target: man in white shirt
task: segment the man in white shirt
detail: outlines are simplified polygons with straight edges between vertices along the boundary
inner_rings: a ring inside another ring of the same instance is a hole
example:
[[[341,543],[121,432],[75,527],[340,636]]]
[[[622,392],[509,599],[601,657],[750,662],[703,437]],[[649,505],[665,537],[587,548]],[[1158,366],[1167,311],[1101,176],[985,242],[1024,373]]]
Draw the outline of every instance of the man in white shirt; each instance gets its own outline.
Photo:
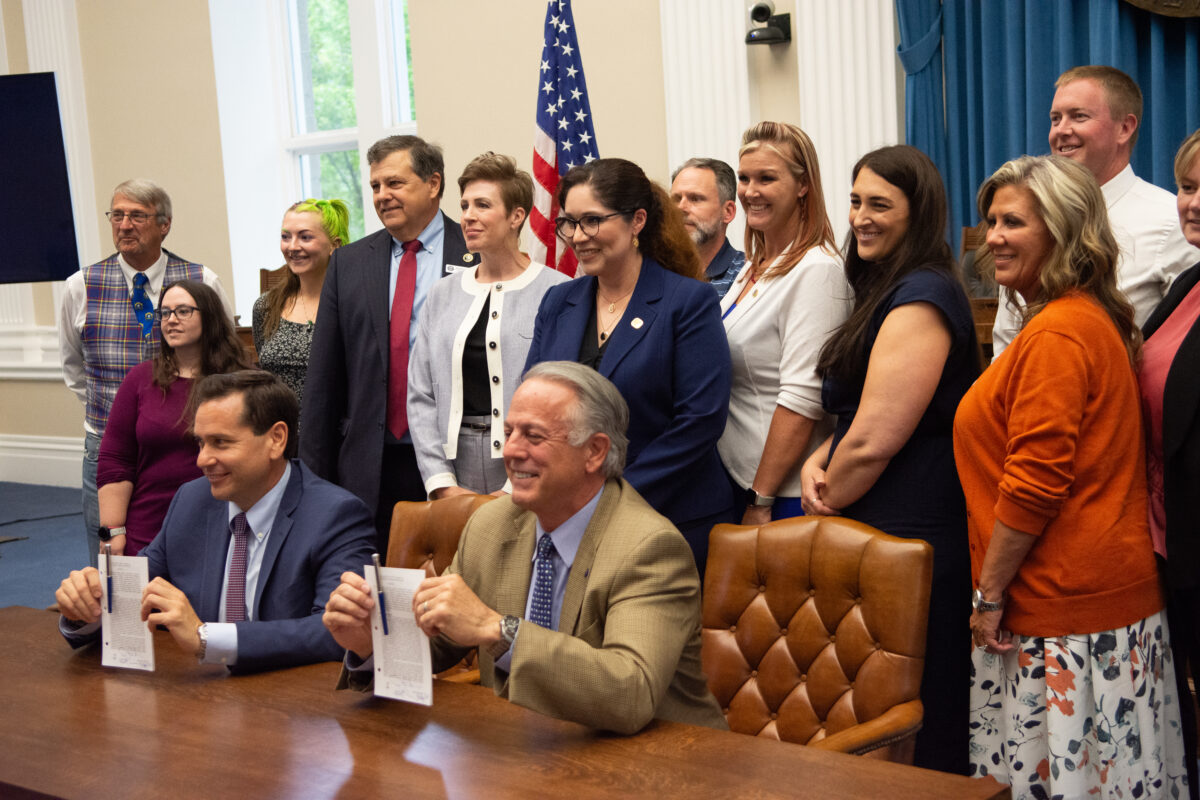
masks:
[[[108,213],[116,252],[98,263],[83,267],[66,280],[58,318],[59,344],[65,382],[85,407],[85,454],[83,464],[83,508],[88,551],[94,565],[98,553],[100,520],[96,481],[99,448],[116,390],[132,366],[153,357],[158,347],[159,328],[154,315],[163,287],[182,279],[202,281],[218,293],[232,322],[234,311],[214,271],[180,258],[161,248],[172,222],[171,200],[163,189],[147,179],[132,179],[119,184],[114,190]]]
[[[1100,183],[1109,213],[1110,222],[1121,252],[1117,278],[1119,287],[1134,306],[1136,324],[1140,327],[1162,298],[1177,275],[1200,260],[1200,251],[1186,242],[1179,227],[1174,195],[1137,177],[1129,164],[1142,114],[1142,96],[1138,85],[1125,73],[1110,66],[1092,65],[1070,68],[1058,78],[1050,115],[1049,143],[1052,154],[1070,158],[1086,166]],[[1001,297],[993,331],[993,355],[998,356],[1021,328],[1020,313]]]

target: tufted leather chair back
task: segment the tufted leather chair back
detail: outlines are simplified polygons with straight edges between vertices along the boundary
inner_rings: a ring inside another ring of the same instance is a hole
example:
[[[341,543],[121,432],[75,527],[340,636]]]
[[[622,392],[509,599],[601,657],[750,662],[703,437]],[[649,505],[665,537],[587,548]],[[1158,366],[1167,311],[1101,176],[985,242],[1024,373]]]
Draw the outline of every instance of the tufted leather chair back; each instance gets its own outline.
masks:
[[[456,495],[444,499],[420,502],[398,502],[393,510],[388,551],[385,562],[387,566],[424,569],[428,576],[440,575],[450,564],[456,551],[459,539],[467,520],[480,506],[495,498],[489,495]]]
[[[731,730],[808,745],[911,762],[913,736],[919,730],[923,711],[919,698],[932,572],[932,547],[923,541],[894,538],[866,525],[843,518],[806,516],[776,521],[760,527],[719,525],[711,532],[703,598],[702,658],[710,689],[723,708]]]

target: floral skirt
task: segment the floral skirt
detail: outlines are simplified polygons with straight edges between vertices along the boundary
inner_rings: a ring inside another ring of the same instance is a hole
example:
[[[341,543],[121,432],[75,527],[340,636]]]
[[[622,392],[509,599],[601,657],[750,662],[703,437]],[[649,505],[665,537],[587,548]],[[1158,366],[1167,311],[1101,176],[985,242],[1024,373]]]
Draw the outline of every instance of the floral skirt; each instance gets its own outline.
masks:
[[[1017,648],[1001,656],[980,647],[973,648],[970,699],[970,776],[989,776],[1012,786],[1013,798],[1182,798],[1188,795],[1179,705],[1165,613],[1160,611],[1132,625],[1101,633],[1055,637],[1016,637]]]

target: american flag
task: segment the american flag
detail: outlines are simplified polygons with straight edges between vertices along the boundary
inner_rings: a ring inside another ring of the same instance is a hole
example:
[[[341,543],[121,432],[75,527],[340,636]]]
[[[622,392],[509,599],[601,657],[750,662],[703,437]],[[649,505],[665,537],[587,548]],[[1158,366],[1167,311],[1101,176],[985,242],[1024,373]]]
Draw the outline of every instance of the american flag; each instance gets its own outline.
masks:
[[[530,218],[535,241],[530,247],[533,260],[546,264],[574,277],[576,269],[576,259],[571,251],[556,240],[553,223],[559,212],[556,196],[560,177],[573,166],[593,160],[598,157],[584,74],[569,0],[549,0],[544,30],[544,44],[540,65],[533,161],[534,185],[534,205]]]

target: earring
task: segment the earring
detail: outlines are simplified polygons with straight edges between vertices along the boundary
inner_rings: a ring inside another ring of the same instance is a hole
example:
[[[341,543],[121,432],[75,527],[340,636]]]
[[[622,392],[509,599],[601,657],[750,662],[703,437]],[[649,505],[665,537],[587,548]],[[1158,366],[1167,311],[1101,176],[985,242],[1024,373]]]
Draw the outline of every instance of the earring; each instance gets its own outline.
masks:
[[[636,234],[633,236],[632,245],[636,250],[639,246],[639,240]]]

